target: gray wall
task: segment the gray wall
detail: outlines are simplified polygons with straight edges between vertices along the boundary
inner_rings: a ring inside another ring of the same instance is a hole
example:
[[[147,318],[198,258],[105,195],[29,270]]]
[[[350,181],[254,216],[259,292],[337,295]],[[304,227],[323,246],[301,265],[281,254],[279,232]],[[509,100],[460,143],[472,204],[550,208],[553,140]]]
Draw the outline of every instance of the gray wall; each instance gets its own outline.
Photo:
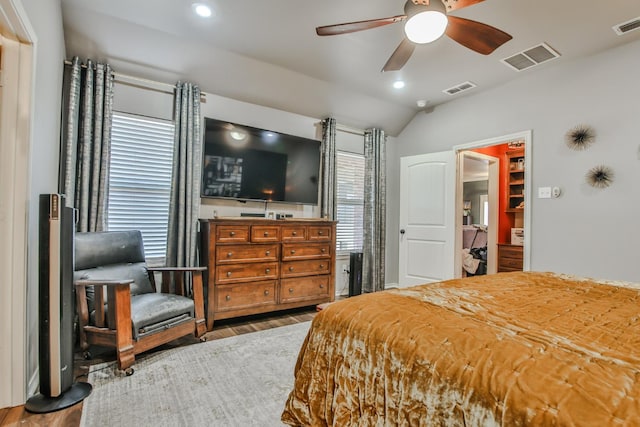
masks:
[[[63,64],[65,56],[60,0],[21,0],[37,38],[35,46],[34,100],[31,142],[30,191],[30,203],[28,207],[28,261],[26,307],[27,335],[26,364],[29,393],[38,384],[35,376],[38,366],[38,198],[40,193],[55,193],[57,188],[60,129],[60,112]]]
[[[431,113],[419,113],[398,137],[397,156],[391,160],[393,173],[399,173],[399,157],[448,150],[457,145],[529,129],[533,130],[532,155],[532,218],[531,235],[531,270],[554,271],[600,278],[639,281],[636,265],[640,231],[636,224],[640,205],[640,192],[636,186],[640,181],[640,160],[637,122],[640,116],[640,85],[636,76],[640,70],[640,41],[584,59],[564,62],[562,58],[530,72],[525,71],[518,80],[486,92],[468,96],[438,107]],[[580,152],[569,150],[562,139],[566,131],[580,123],[590,124],[598,132],[596,143],[588,150]],[[615,169],[616,179],[612,187],[602,190],[595,190],[585,184],[585,172],[600,163]],[[560,186],[564,192],[559,199],[539,199],[534,196],[540,186]],[[398,207],[398,186],[396,182],[389,190],[389,207]],[[396,238],[389,240],[389,246],[397,248],[398,243]]]

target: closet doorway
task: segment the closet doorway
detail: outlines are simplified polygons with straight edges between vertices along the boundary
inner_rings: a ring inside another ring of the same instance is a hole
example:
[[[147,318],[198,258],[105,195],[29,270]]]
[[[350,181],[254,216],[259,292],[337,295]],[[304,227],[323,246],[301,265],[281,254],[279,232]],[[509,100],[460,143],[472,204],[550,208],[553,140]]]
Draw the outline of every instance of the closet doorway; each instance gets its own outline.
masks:
[[[499,173],[500,159],[496,157],[469,150],[462,150],[457,153],[458,170],[456,211],[457,217],[456,240],[461,240],[458,253],[460,260],[460,268],[456,267],[456,277],[464,277],[476,275],[492,274],[497,271],[497,233],[499,198]]]
[[[455,250],[454,274],[456,278],[470,275],[466,266],[472,271],[478,266],[477,274],[492,274],[502,271],[529,270],[530,260],[531,189],[531,130],[475,142],[454,147],[456,161]],[[505,262],[516,263],[514,268],[505,269]],[[511,238],[514,231],[518,232],[518,244]],[[512,259],[515,252],[520,256],[518,260]],[[481,251],[486,241],[486,252]],[[523,153],[515,158],[514,153]],[[482,189],[486,187],[486,197]],[[468,192],[465,197],[465,186]]]

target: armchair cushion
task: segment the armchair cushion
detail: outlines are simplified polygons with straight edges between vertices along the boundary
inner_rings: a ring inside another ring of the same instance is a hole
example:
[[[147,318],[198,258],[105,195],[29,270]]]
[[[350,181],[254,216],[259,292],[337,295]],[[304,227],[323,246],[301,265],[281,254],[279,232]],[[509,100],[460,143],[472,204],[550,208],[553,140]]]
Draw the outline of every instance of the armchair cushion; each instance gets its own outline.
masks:
[[[104,266],[74,271],[74,281],[81,280],[127,280],[131,279],[135,281],[130,286],[131,296],[155,292],[150,282],[144,261],[135,263],[106,265]],[[95,304],[94,287],[87,287],[87,301],[90,314],[95,310]]]
[[[140,336],[163,330],[182,321],[191,319],[195,317],[194,310],[194,303],[192,299],[174,294],[149,293],[147,294],[142,294],[131,297],[131,316],[133,339],[138,340]]]
[[[137,230],[129,231],[107,232],[80,232],[75,234],[75,270],[84,270],[101,266],[115,264],[123,264],[141,262],[145,262],[144,248],[141,232]]]
[[[75,267],[74,280],[121,280],[131,279],[135,281],[130,285],[131,295],[156,292],[151,283],[146,269],[143,240],[140,231],[136,230],[129,231],[107,232],[80,232],[75,234]],[[87,298],[90,312],[94,312],[94,290],[91,286],[87,291]]]

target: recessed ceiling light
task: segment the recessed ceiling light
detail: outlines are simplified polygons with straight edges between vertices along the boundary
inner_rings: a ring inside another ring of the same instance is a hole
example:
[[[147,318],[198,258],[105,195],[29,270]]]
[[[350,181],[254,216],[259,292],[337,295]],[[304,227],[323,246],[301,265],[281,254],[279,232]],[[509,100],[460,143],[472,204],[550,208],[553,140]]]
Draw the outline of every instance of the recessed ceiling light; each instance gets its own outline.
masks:
[[[427,101],[425,100],[418,100],[416,103],[419,108],[422,108],[426,106],[427,105]]]
[[[401,89],[405,87],[405,82],[401,80],[398,80],[393,83],[393,87],[396,89]]]
[[[193,3],[192,7],[195,13],[201,17],[209,17],[212,15],[212,11],[210,7],[208,5],[201,3]]]

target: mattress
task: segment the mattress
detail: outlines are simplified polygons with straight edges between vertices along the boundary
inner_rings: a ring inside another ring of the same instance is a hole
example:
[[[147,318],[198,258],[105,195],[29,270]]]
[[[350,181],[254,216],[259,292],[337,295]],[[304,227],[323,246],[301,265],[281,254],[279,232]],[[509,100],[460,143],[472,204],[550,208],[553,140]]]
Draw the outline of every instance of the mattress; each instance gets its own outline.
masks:
[[[294,386],[285,405],[282,422],[296,426],[429,426],[436,425],[493,426],[563,425],[622,426],[640,425],[640,291],[634,287],[548,273],[516,272],[459,279],[363,295],[332,303],[315,317],[297,360]]]

